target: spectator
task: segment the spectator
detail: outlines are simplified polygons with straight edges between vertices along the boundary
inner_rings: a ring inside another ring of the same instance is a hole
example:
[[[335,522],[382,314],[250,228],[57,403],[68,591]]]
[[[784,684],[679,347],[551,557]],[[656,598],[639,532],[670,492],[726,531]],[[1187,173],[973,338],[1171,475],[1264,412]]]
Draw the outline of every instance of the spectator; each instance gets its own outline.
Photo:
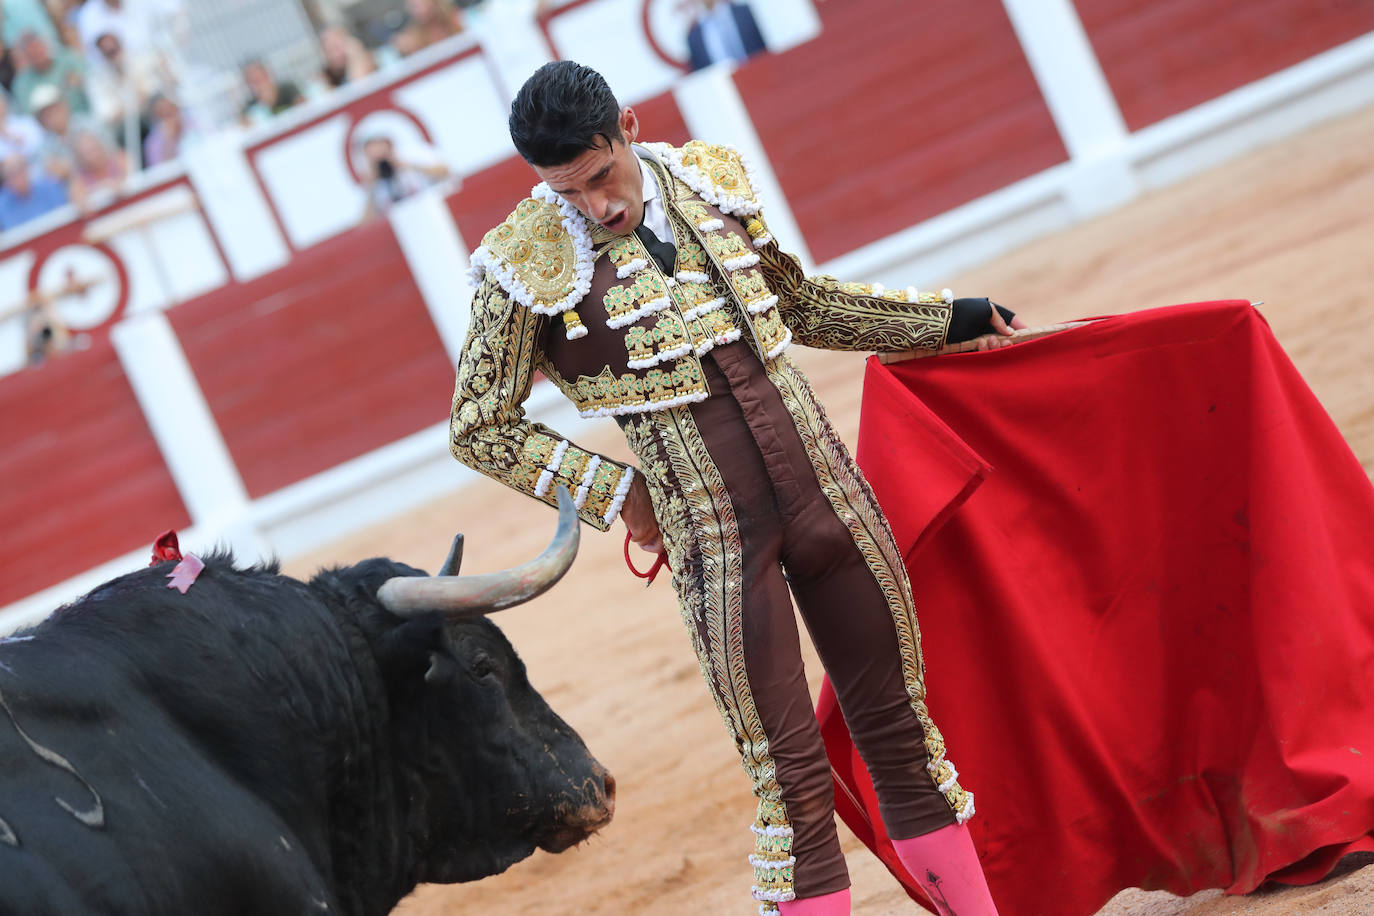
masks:
[[[363,142],[362,150],[367,162],[367,206],[364,219],[387,212],[395,203],[420,191],[447,177],[450,172],[432,149],[418,147],[411,150],[405,161],[397,158],[391,139],[381,135],[370,137]]]
[[[154,58],[145,55],[131,59],[126,55],[119,36],[110,31],[98,37],[96,43],[100,56],[100,62],[91,68],[87,83],[87,89],[93,112],[97,120],[116,137],[124,137],[126,115],[141,115],[154,94],[165,89],[165,79]],[[88,4],[101,0],[88,0]]]
[[[87,130],[76,132],[73,142],[73,173],[70,180],[71,198],[82,210],[89,206],[93,195],[117,192],[122,186],[128,174],[128,160],[123,151],[115,150],[97,133]]]
[[[403,57],[464,31],[464,22],[462,12],[453,6],[451,0],[406,0],[405,7],[408,19],[406,25],[391,39],[395,50]]]
[[[90,107],[85,90],[85,68],[80,56],[65,47],[53,48],[47,39],[31,30],[23,35],[20,42],[23,64],[13,83],[13,94],[17,107],[23,107],[29,114],[38,115],[37,110],[30,101],[40,86],[53,86],[64,96],[72,112],[89,113]]]
[[[291,81],[276,81],[264,63],[256,58],[245,63],[242,68],[242,76],[250,94],[248,102],[242,107],[241,120],[246,126],[263,123],[275,115],[304,102],[304,97],[298,87]]]
[[[51,15],[42,0],[4,0],[0,5],[3,9],[3,23],[0,27],[0,34],[6,44],[18,47],[20,38],[25,32],[34,31],[51,40],[57,38]]]
[[[740,62],[767,48],[748,4],[729,0],[697,0],[698,4],[688,36],[688,45],[691,69],[695,71],[715,63],[730,60]]]
[[[181,0],[86,0],[76,13],[77,28],[90,73],[94,73],[109,60],[108,49],[100,47],[105,36],[113,34],[126,62],[126,70],[141,76],[151,74],[159,85],[169,88],[175,85],[174,73],[178,72],[179,48],[185,43],[188,26]],[[139,104],[147,104],[145,97]]]
[[[144,144],[144,162],[146,166],[153,166],[176,158],[185,149],[202,139],[203,134],[195,123],[172,98],[166,95],[157,95],[150,107],[152,125]]]
[[[376,65],[371,54],[359,39],[340,26],[331,26],[322,30],[319,37],[324,63],[321,73],[321,79],[325,89],[334,89],[375,71]]]
[[[28,158],[21,154],[11,153],[3,159],[3,170],[0,174],[4,186],[0,187],[0,230],[8,230],[60,207],[68,202],[67,190],[61,182],[43,173],[33,176]]]
[[[45,133],[36,158],[41,167],[50,175],[66,182],[72,177],[75,157],[74,140],[78,132],[97,129],[94,121],[87,116],[74,115],[62,93],[53,85],[43,85],[35,89],[31,101],[31,107]]]
[[[32,117],[11,110],[11,101],[8,94],[0,93],[0,159],[8,159],[11,155],[18,154],[30,159],[36,158],[43,139],[43,130]]]
[[[17,63],[16,56],[7,43],[0,39],[0,85],[6,93],[10,92],[17,73]]]
[[[51,297],[44,297],[34,293],[25,308],[26,363],[32,368],[70,348],[73,341],[69,330],[58,314]]]

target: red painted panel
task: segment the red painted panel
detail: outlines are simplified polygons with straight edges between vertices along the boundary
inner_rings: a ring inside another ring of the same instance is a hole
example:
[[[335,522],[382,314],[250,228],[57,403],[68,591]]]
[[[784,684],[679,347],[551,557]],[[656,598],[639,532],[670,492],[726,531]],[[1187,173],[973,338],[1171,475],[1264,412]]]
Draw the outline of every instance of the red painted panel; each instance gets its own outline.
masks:
[[[531,187],[539,180],[525,161],[517,155],[482,171],[466,177],[460,190],[448,199],[452,215],[467,246],[475,249],[485,233],[506,218],[520,200],[528,196]],[[633,106],[641,125],[640,139],[680,144],[689,139],[687,128],[675,100],[669,91]]]
[[[1364,0],[1219,0],[1075,0],[1079,13],[1129,128],[1135,130],[1185,110],[1374,30],[1374,3]]]
[[[218,291],[174,309],[169,316],[250,495],[255,498],[411,434],[448,416],[452,369],[388,222],[377,220],[300,253],[285,267],[232,290]]]
[[[108,338],[100,334],[86,351],[73,351],[36,368],[19,371],[0,380],[0,416],[4,416],[6,447],[0,450],[0,558],[0,606],[145,545],[149,547],[163,529],[187,527],[190,520]]]
[[[735,80],[813,256],[822,262],[874,241],[1065,160],[1064,147],[999,0],[850,0],[818,5],[824,28],[819,38],[779,55],[755,57],[736,74]]]

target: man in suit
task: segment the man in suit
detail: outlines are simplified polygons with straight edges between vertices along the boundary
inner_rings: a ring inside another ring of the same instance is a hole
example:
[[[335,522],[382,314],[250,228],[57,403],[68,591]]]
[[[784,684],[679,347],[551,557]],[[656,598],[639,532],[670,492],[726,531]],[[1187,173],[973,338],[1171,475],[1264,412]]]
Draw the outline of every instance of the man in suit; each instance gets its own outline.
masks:
[[[727,60],[740,62],[767,48],[748,3],[725,0],[698,0],[693,23],[688,34],[688,46],[691,71],[695,71],[715,63]]]
[[[510,128],[515,146],[542,180],[506,220],[486,234],[471,259],[478,284],[452,405],[451,448],[458,460],[525,494],[551,504],[561,484],[573,492],[581,520],[605,531],[620,517],[639,546],[666,553],[683,618],[712,696],[759,798],[753,833],[754,894],[764,915],[829,916],[849,913],[848,875],[836,835],[830,771],[808,694],[791,600],[795,597],[873,778],[889,835],[914,874],[925,877],[930,896],[961,916],[995,914],[965,822],[974,810],[926,707],[923,663],[911,594],[899,551],[871,491],[786,351],[791,343],[850,350],[906,350],[977,338],[988,347],[1006,342],[1013,316],[988,301],[809,277],[769,233],[748,167],[734,150],[693,140],[681,147],[639,142],[637,115],[619,104],[600,75],[569,60],[540,67],[511,103]],[[638,459],[635,467],[584,450],[557,432],[525,419],[522,407],[537,371],[549,378],[587,417],[614,416]]]

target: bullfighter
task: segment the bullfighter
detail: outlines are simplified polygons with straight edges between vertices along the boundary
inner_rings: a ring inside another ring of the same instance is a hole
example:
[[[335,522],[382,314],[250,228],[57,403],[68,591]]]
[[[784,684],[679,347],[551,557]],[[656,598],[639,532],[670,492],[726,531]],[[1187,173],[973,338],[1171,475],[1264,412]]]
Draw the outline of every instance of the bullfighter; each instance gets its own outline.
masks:
[[[733,149],[694,140],[679,147],[639,140],[638,116],[619,103],[599,73],[565,60],[541,67],[518,91],[508,120],[514,145],[542,181],[471,255],[476,291],[452,404],[450,448],[459,461],[550,505],[560,484],[570,488],[582,520],[604,532],[620,517],[639,546],[666,553],[681,610],[702,672],[759,799],[752,830],[753,893],[763,914],[848,914],[849,878],[836,833],[830,772],[807,689],[789,594],[795,599],[837,692],[848,726],[872,774],[886,827],[906,863],[938,904],[963,916],[995,913],[966,825],[975,808],[927,708],[919,630],[903,562],[878,503],[786,350],[792,344],[844,350],[898,351],[978,338],[980,346],[1000,346],[1021,322],[990,301],[809,277],[769,232],[749,167]],[[536,371],[553,381],[585,417],[615,417],[638,460],[636,468],[590,452],[523,414]]]

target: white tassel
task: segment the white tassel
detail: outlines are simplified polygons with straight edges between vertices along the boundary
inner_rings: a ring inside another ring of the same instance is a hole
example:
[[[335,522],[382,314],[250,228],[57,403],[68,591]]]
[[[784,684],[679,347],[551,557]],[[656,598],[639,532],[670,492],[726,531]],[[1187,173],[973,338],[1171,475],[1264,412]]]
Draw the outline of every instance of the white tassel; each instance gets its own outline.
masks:
[[[974,801],[974,797],[972,793],[967,793],[966,802],[956,814],[956,823],[961,824],[965,823],[974,816],[975,812]]]
[[[651,357],[640,360],[631,360],[627,362],[627,367],[634,369],[640,369],[649,368],[660,363],[679,358],[692,352],[691,344],[687,344],[671,350],[660,352]]]
[[[617,278],[624,279],[635,274],[648,267],[648,260],[641,258],[636,258],[617,269]]]
[[[713,218],[701,222],[697,224],[698,229],[703,232],[711,232],[720,230],[724,228],[724,222],[718,218]]]
[[[708,392],[700,391],[656,402],[626,404],[615,407],[603,407],[586,409],[579,412],[580,417],[587,418],[610,417],[662,411],[704,400],[708,397]]]
[[[750,830],[758,836],[779,837],[790,837],[794,835],[793,829],[789,826],[783,826],[767,825],[761,828],[751,823]]]
[[[765,859],[751,853],[748,857],[749,862],[753,867],[768,870],[780,870],[785,868],[794,866],[796,861],[795,857],[791,856],[784,860],[777,861]]]
[[[690,271],[680,271],[676,274],[676,278],[679,282],[690,283],[706,284],[710,282],[710,277],[706,273]]]
[[[583,508],[589,491],[602,460],[599,456],[593,455],[588,465],[574,499],[575,508],[579,510]]]
[[[718,297],[696,305],[683,313],[684,320],[690,322],[722,307],[726,301],[724,297]]]
[[[608,328],[618,329],[629,325],[648,315],[667,308],[671,303],[667,297],[659,297],[627,313],[607,320],[606,324]]]
[[[747,253],[740,256],[722,261],[722,265],[729,271],[736,271],[749,268],[758,265],[761,259],[759,255],[755,253]]]
[[[534,496],[542,498],[560,467],[570,443],[566,439],[560,441],[545,469],[541,474],[538,480],[534,492]]]
[[[792,335],[790,329],[785,329],[785,337],[782,341],[765,355],[765,361],[771,360],[777,357],[789,347],[792,341]]]
[[[611,504],[602,519],[603,523],[609,526],[619,514],[622,505],[627,495],[634,476],[634,469],[627,466],[624,471],[614,494]]]
[[[747,311],[752,314],[760,314],[775,306],[779,301],[777,295],[770,295],[766,297],[752,302],[747,305]]]

